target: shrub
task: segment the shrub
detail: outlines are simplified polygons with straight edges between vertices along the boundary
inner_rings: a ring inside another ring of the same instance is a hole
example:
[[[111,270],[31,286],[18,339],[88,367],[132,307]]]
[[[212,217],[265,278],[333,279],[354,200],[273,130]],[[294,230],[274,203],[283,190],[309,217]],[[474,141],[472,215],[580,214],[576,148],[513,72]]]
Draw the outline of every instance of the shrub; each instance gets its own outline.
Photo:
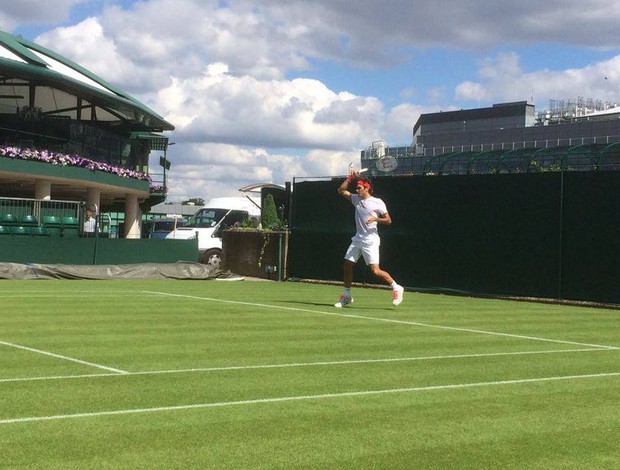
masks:
[[[261,211],[261,220],[262,228],[268,230],[281,225],[277,215],[277,211],[274,199],[272,194],[268,194],[263,201],[263,205]]]

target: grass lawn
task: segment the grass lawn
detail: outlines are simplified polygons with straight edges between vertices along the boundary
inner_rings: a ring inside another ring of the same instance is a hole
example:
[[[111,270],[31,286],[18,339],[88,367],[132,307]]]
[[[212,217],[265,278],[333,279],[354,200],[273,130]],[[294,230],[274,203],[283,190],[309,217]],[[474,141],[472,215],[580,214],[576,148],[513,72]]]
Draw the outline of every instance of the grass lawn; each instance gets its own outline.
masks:
[[[406,292],[403,304],[393,308],[389,290],[354,288],[355,303],[339,310],[332,306],[340,292],[340,287],[290,282],[146,281],[2,280],[0,284],[0,468],[75,469],[211,468],[216,469],[274,468],[375,469],[379,468],[428,469],[601,469],[620,468],[620,311]]]

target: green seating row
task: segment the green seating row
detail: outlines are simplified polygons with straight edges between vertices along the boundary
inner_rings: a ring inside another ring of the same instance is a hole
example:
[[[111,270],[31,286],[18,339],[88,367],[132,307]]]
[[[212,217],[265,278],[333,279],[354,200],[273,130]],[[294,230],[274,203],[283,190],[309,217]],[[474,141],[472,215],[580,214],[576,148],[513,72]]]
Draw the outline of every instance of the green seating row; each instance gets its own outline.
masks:
[[[0,225],[0,235],[15,235],[22,236],[20,235],[35,236],[49,236],[50,234],[46,228],[41,226],[12,226]]]
[[[44,216],[42,226],[48,230],[52,236],[75,237],[79,236],[80,232],[79,223],[78,219],[75,217],[66,216],[61,218],[56,216]]]
[[[23,215],[19,217],[13,214],[4,214],[0,216],[0,225],[11,226],[29,226],[38,225],[38,221],[34,215],[29,214]]]
[[[9,226],[33,226],[40,225],[39,222],[35,216],[31,214],[26,214],[19,217],[13,214],[4,214],[0,216],[0,225]],[[60,216],[47,215],[43,217],[42,224],[43,226],[52,225],[56,225],[69,226],[78,225],[79,221],[77,217],[67,216],[60,217]]]
[[[20,217],[10,214],[5,214],[0,217],[0,235],[26,235],[37,236],[68,237],[78,237],[80,233],[79,221],[77,217],[66,216],[62,217],[56,216],[44,216],[41,225],[35,216],[31,215],[25,215]]]

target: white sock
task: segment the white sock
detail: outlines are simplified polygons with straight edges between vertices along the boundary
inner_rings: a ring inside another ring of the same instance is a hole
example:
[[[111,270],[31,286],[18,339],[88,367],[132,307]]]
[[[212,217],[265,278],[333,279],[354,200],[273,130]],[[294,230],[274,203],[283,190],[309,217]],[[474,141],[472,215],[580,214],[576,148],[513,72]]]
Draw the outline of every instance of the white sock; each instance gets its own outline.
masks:
[[[350,297],[351,295],[350,296],[351,292],[350,294],[350,288],[344,288],[344,292],[343,292],[346,297]]]
[[[399,286],[396,282],[397,281],[393,281],[391,284],[391,286],[392,290],[396,290]]]

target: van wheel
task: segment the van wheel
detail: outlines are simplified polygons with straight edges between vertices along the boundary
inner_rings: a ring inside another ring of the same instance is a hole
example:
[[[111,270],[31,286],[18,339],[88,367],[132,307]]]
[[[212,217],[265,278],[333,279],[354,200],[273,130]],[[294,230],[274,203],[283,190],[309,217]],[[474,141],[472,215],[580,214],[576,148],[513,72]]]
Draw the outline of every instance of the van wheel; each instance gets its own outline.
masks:
[[[221,250],[217,249],[218,248],[214,248],[206,251],[201,257],[200,262],[209,266],[215,269],[221,269]]]

